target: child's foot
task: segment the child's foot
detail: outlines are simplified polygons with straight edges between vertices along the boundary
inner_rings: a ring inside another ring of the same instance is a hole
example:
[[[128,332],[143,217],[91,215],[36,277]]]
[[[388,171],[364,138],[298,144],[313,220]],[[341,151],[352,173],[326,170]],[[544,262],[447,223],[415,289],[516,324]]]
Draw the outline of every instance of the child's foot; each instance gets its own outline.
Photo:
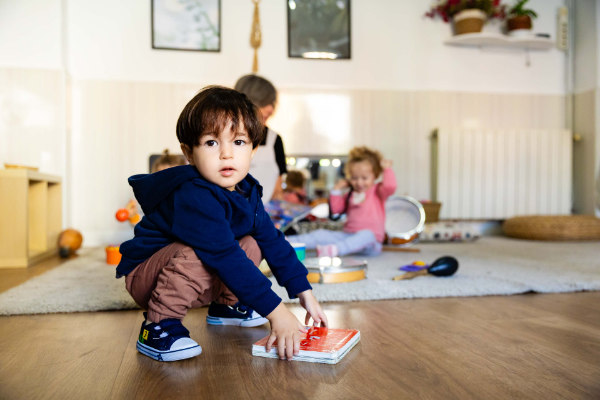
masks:
[[[232,306],[228,306],[228,305],[212,302],[209,307],[208,314],[206,318],[207,323],[211,325],[232,325],[244,327],[253,327],[262,325],[268,322],[268,320],[249,307],[241,304],[239,302]]]
[[[180,320],[174,319],[166,319],[156,323],[149,323],[143,322],[141,328],[136,347],[139,352],[158,361],[175,361],[194,357],[200,354],[202,350],[200,346],[193,340],[189,336],[189,332],[182,324]],[[146,319],[146,312],[144,316]]]
[[[339,252],[337,246],[333,244],[329,244],[327,245],[318,245],[316,246],[317,256],[319,257],[323,257],[327,256],[330,257],[334,257],[338,256]]]

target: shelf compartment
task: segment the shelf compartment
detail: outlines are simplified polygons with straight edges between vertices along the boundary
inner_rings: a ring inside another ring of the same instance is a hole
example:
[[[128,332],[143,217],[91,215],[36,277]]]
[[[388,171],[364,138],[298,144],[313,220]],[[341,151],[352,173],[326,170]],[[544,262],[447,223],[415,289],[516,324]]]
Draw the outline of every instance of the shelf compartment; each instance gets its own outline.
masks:
[[[2,222],[0,226],[0,268],[26,267],[57,253],[57,241],[62,225],[62,187],[60,177],[45,174],[25,169],[7,169],[0,171],[0,216]]]

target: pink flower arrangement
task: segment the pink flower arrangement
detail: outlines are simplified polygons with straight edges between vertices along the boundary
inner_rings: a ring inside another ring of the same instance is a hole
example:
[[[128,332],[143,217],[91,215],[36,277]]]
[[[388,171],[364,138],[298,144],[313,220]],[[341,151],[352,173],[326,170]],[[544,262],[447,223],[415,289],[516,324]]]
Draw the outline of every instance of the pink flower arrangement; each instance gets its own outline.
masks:
[[[481,10],[486,14],[489,19],[493,18],[504,19],[506,15],[506,6],[501,4],[501,0],[443,0],[437,2],[431,6],[429,10],[424,16],[431,18],[441,17],[445,22],[449,22],[455,14],[467,9],[477,9]]]

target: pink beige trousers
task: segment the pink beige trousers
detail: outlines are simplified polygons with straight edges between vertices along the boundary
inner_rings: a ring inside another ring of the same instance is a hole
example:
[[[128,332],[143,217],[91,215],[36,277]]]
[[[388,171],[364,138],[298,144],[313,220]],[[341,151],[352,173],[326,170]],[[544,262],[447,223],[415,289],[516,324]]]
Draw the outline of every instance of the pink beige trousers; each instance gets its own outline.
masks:
[[[177,242],[164,247],[138,266],[125,277],[126,288],[138,305],[148,311],[147,321],[156,322],[169,318],[183,319],[189,309],[201,307],[209,304],[213,301],[225,304],[232,305],[238,301],[237,297],[229,290],[221,280],[214,269],[207,267],[197,256],[192,248]],[[247,256],[258,267],[262,257],[261,251],[256,242],[251,236],[246,236],[239,241],[240,247],[245,251]]]

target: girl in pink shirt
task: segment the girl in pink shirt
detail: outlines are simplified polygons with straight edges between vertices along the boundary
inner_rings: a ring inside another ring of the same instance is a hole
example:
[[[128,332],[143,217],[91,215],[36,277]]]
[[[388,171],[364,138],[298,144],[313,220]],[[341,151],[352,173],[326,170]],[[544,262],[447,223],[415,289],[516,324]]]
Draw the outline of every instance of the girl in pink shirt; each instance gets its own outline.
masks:
[[[288,238],[288,240],[305,244],[307,249],[317,249],[318,256],[341,256],[353,253],[360,253],[368,255],[375,255],[380,253],[385,235],[385,201],[396,191],[396,182],[391,160],[385,160],[379,152],[363,146],[353,148],[350,152],[345,168],[346,180],[341,180],[337,182],[330,194],[330,206],[332,214],[346,213],[347,217],[343,231],[333,231],[321,229]],[[376,180],[382,175],[382,180],[376,184]],[[343,193],[342,191],[349,187],[350,191]]]

